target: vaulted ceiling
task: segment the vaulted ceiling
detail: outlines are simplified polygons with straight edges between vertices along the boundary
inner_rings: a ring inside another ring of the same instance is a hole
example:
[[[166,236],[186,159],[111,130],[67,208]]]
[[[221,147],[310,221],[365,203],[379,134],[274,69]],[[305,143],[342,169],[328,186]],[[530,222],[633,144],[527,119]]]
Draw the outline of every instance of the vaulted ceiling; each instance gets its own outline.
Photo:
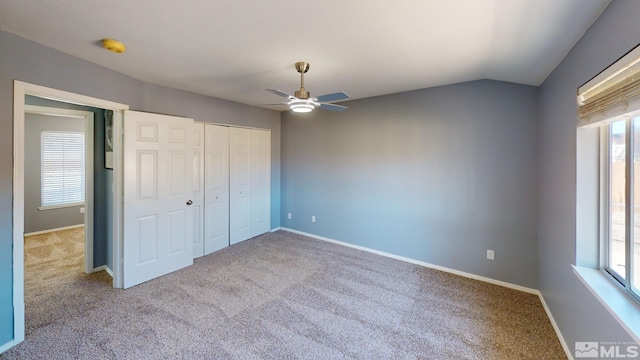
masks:
[[[277,102],[283,99],[263,90],[273,87],[291,93],[299,87],[299,75],[292,65],[297,61],[308,61],[312,65],[305,77],[305,86],[313,96],[343,90],[353,98],[362,98],[479,79],[491,79],[538,86],[559,63],[608,4],[609,0],[324,0],[310,2],[286,0],[188,0],[1,0],[0,5],[0,29],[147,82],[253,105]],[[110,53],[101,48],[100,40],[106,37],[118,39],[128,45],[125,54]]]

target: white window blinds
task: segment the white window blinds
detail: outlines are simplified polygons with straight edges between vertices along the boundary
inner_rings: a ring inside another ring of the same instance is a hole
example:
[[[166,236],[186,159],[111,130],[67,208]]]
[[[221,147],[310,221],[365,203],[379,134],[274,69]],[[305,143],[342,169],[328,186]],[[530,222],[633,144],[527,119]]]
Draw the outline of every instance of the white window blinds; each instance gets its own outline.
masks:
[[[578,127],[598,124],[606,120],[614,120],[619,117],[629,115],[640,110],[640,47],[637,47],[578,89]]]
[[[79,132],[41,131],[41,207],[54,207],[84,203],[85,185],[85,146],[84,133]]]

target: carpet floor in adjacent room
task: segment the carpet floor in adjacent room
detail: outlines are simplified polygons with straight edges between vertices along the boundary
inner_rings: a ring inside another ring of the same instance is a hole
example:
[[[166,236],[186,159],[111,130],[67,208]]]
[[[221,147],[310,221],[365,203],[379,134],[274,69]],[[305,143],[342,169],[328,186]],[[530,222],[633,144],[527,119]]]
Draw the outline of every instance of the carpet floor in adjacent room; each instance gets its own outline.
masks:
[[[538,296],[283,231],[265,234],[195,260],[193,266],[125,290],[112,289],[110,276],[103,271],[89,275],[83,274],[83,236],[80,228],[25,239],[25,276],[26,338],[24,342],[0,355],[0,359],[351,359],[567,359]]]

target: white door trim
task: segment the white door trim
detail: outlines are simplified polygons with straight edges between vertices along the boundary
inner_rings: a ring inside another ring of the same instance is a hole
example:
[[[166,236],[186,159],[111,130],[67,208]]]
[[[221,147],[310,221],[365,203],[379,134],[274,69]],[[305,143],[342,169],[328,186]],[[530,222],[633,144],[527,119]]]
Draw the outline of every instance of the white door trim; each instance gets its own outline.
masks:
[[[123,229],[124,204],[123,181],[123,137],[124,131],[123,114],[125,109],[113,112],[113,148],[114,152],[113,157],[113,184],[112,188],[113,218],[113,228],[112,233],[114,234],[113,245],[113,277],[113,287],[120,289],[124,287],[123,253],[124,244]]]
[[[14,80],[14,107],[13,162],[14,166],[13,173],[13,315],[14,333],[13,346],[25,340],[24,277],[24,244],[23,240],[24,230],[24,173],[25,95],[31,95],[58,101],[112,110],[117,113],[129,109],[128,105],[116,103],[87,96],[45,87]],[[114,286],[121,275],[121,269],[116,266],[117,254],[121,254],[122,238],[120,229],[114,229]],[[122,217],[122,203],[114,198],[114,219]],[[115,162],[114,167],[114,182],[121,181],[122,170],[115,168],[119,163]],[[117,141],[114,150],[114,157],[121,156]],[[114,227],[120,222],[114,220]]]
[[[93,264],[93,248],[94,208],[94,191],[93,187],[94,161],[94,112],[40,106],[25,105],[25,113],[54,116],[60,116],[83,119],[85,123],[84,129],[85,145],[85,213],[84,217],[85,235],[85,273],[89,274],[94,271]]]

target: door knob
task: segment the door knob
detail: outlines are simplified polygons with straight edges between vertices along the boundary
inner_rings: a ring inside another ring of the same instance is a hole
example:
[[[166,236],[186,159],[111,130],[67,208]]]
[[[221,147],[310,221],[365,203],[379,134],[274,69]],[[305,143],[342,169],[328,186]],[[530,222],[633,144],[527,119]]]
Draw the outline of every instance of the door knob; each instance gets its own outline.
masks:
[[[189,200],[185,203],[189,206],[193,204],[193,201],[191,200]]]

